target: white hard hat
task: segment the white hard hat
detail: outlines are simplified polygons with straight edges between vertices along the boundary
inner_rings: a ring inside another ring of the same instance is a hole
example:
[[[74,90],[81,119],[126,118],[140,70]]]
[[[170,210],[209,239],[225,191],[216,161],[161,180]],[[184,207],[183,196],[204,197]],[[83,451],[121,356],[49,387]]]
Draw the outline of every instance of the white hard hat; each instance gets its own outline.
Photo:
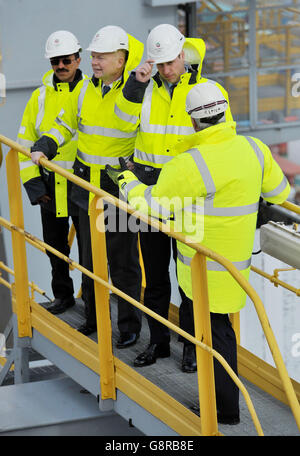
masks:
[[[156,64],[168,62],[173,60],[179,55],[182,50],[185,40],[184,36],[177,28],[172,25],[168,24],[161,24],[152,29],[148,36],[147,41],[147,55],[148,59],[152,59]]]
[[[189,91],[186,100],[186,110],[189,115],[193,118],[197,118],[199,119],[203,118],[212,117],[220,113],[225,112],[228,106],[228,103],[223,94],[217,85],[212,82],[204,82],[196,85]]]
[[[59,56],[70,55],[81,51],[82,50],[79,42],[77,38],[71,32],[67,31],[56,31],[49,36],[46,43],[45,50],[45,58],[50,58]]]
[[[120,49],[129,50],[129,41],[127,33],[120,27],[118,26],[109,25],[102,28],[95,34],[87,50],[102,53],[114,52]]]

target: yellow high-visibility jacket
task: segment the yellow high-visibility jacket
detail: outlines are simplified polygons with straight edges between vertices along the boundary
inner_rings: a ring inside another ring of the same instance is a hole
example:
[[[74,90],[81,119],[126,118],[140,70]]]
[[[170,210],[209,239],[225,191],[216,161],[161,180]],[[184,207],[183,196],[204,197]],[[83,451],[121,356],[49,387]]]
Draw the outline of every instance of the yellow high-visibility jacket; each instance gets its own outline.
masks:
[[[193,65],[180,78],[171,98],[167,82],[161,79],[158,72],[150,79],[149,83],[141,83],[135,80],[135,74],[131,75],[123,91],[116,100],[116,114],[119,120],[119,128],[126,132],[138,131],[134,151],[134,162],[158,170],[173,158],[175,153],[174,145],[180,140],[194,132],[190,117],[185,110],[185,103],[187,94],[195,84],[209,81],[201,76],[201,70],[205,52],[205,45],[202,39],[187,38],[186,42],[189,46],[189,56],[194,55],[192,61],[198,60],[199,64],[196,69]],[[225,89],[215,81],[210,81],[219,87],[228,102],[228,95]],[[232,120],[232,115],[229,106],[226,112],[226,120]]]
[[[43,85],[34,91],[26,106],[18,133],[17,142],[24,147],[30,148],[44,133],[50,129],[54,120],[64,104],[79,81],[85,77],[78,69],[74,81],[70,83],[65,82],[61,82],[55,79],[53,70],[49,70],[43,77]],[[24,155],[19,152],[20,168],[21,178],[30,200],[32,204],[37,204],[38,198],[46,194],[52,198],[51,202],[47,203],[47,209],[54,211],[57,217],[63,217],[68,215],[68,188],[70,189],[67,179],[50,171],[36,165]],[[55,158],[56,164],[73,173],[73,168],[77,147],[77,135],[73,139],[69,144],[61,145]]]
[[[51,130],[44,135],[43,139],[49,139],[45,148],[42,142],[37,142],[32,150],[40,150],[50,159],[55,156],[57,148],[71,140],[75,133],[78,132],[78,145],[74,170],[74,174],[88,181],[99,188],[101,173],[107,164],[119,166],[119,157],[129,157],[133,153],[136,131],[128,133],[120,130],[118,120],[114,113],[116,98],[121,91],[130,73],[140,62],[143,52],[143,44],[129,34],[129,52],[122,78],[114,82],[110,91],[103,98],[101,89],[102,81],[94,77],[80,82],[67,100],[52,126]],[[83,189],[78,193],[77,202],[80,206],[82,197],[82,208],[87,208],[88,201],[93,198],[93,193],[88,197],[88,193]]]
[[[236,135],[235,122],[224,122],[201,131],[187,138],[177,148],[178,155],[163,167],[156,185],[148,186],[141,183],[131,171],[125,171],[120,178],[119,186],[131,205],[143,212],[166,219],[174,215],[175,222],[169,222],[172,228],[184,234],[193,242],[200,243],[230,260],[247,280],[249,275],[259,200],[260,196],[272,203],[282,203],[289,196],[290,186],[280,168],[273,158],[268,147],[256,138]],[[245,305],[246,295],[229,273],[218,262],[208,259],[207,264],[210,311],[218,313],[229,313],[238,311]],[[195,251],[181,242],[177,242],[178,255],[177,262],[179,284],[187,296],[192,300],[192,293],[190,263]]]

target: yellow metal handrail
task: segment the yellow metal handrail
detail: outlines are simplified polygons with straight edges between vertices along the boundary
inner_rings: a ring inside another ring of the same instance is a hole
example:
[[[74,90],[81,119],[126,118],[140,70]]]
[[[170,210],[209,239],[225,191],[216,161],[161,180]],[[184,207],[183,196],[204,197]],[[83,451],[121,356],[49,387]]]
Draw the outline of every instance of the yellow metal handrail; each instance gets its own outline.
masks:
[[[198,286],[193,279],[193,299],[196,334],[194,338],[147,308],[108,283],[107,276],[107,265],[106,261],[101,265],[94,262],[94,271],[99,270],[100,274],[95,275],[46,244],[24,231],[20,183],[16,177],[19,167],[17,152],[20,152],[30,158],[30,153],[15,142],[1,135],[0,141],[11,148],[6,159],[7,164],[8,184],[12,223],[0,218],[0,223],[12,231],[13,251],[17,248],[20,257],[20,251],[26,259],[25,244],[25,239],[38,244],[71,264],[93,279],[95,283],[96,304],[98,329],[108,346],[104,353],[99,346],[100,370],[104,377],[101,381],[101,392],[103,398],[115,398],[114,386],[113,363],[111,344],[111,328],[108,309],[108,289],[123,297],[129,302],[164,324],[196,345],[197,362],[207,368],[198,373],[201,427],[203,435],[217,435],[217,425],[212,357],[217,358],[243,393],[258,433],[262,436],[262,430],[250,398],[242,384],[226,362],[211,346],[211,334],[207,287],[207,280],[202,280]],[[223,265],[253,301],[272,354],[291,408],[298,426],[300,430],[300,407],[277,344],[262,303],[255,290],[230,261],[204,246],[190,242],[188,238],[172,231],[159,222],[139,213],[122,201],[101,190],[45,159],[41,159],[40,164],[65,177],[78,185],[95,194],[90,207],[92,246],[98,246],[100,240],[105,255],[105,231],[96,229],[97,223],[104,223],[103,212],[103,199],[134,215],[152,226],[157,228],[194,249],[196,253],[192,261],[192,277],[206,277],[206,256]],[[16,288],[18,320],[20,337],[31,336],[30,311],[26,283],[28,283],[27,268],[20,269],[20,260],[16,256],[14,260],[16,272]],[[211,396],[214,400],[210,404],[205,400],[208,387],[211,392]],[[105,312],[110,324],[102,317]],[[200,307],[204,307],[204,312],[200,314]],[[210,353],[208,357],[204,355],[204,351]],[[104,299],[101,305],[100,293]],[[101,319],[98,312],[101,306]],[[198,333],[200,326],[202,333]],[[100,257],[96,255],[93,260]],[[14,200],[11,195],[13,191]]]

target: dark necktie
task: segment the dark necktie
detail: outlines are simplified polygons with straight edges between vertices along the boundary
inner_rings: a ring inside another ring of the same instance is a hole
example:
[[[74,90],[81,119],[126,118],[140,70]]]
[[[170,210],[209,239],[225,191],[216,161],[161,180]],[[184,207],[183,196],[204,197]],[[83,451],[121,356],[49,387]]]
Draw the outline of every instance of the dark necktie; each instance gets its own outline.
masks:
[[[173,92],[177,84],[172,84],[169,89],[170,97],[172,100]]]
[[[102,91],[102,96],[104,97],[110,90],[110,86],[104,85],[103,84]]]

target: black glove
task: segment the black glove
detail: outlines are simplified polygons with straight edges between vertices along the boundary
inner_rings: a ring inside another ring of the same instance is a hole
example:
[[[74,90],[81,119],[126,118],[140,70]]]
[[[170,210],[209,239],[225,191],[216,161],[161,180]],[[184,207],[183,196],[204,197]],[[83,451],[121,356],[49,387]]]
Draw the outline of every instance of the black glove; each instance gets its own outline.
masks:
[[[118,185],[119,176],[125,171],[128,170],[126,163],[124,158],[120,157],[122,158],[119,158],[120,168],[117,169],[109,165],[107,165],[105,166],[105,170],[107,174],[116,185]]]

